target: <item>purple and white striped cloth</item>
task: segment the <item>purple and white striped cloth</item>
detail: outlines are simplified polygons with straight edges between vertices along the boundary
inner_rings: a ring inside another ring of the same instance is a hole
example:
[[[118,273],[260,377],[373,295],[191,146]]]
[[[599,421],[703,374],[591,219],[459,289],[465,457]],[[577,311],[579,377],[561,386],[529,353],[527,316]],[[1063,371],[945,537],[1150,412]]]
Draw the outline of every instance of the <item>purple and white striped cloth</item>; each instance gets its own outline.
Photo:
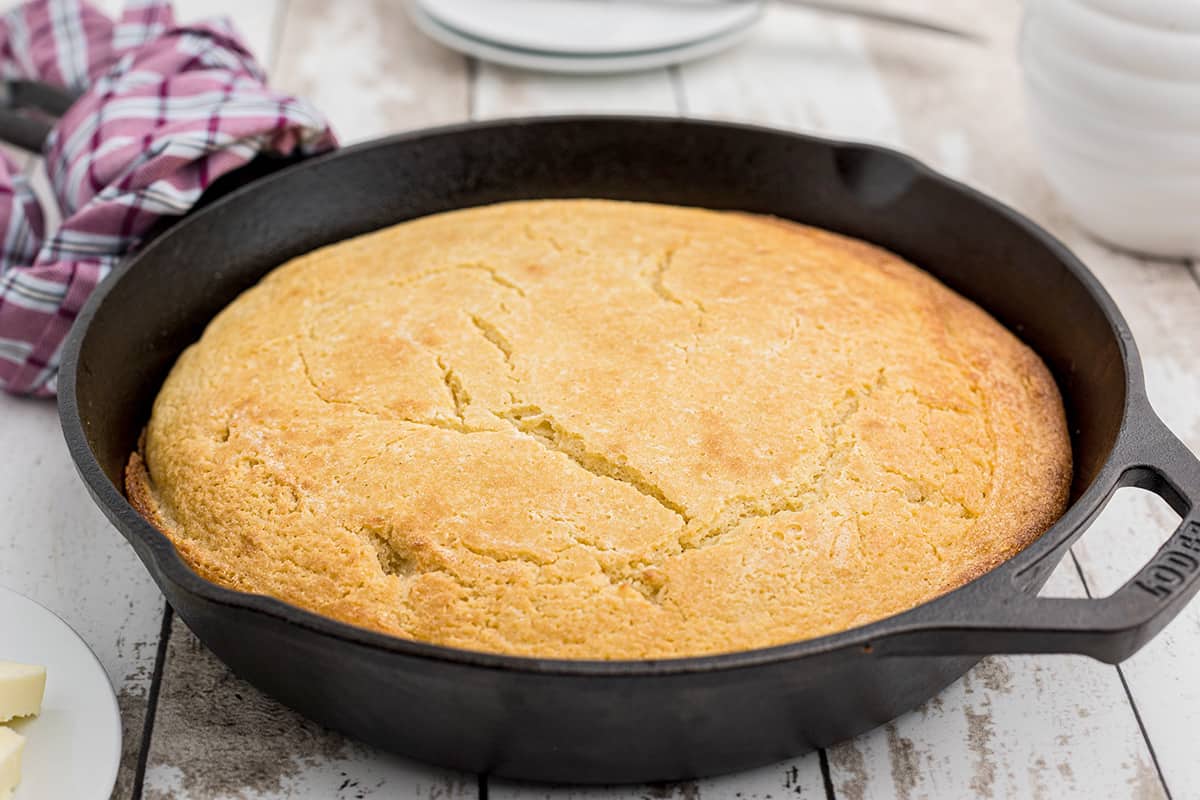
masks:
[[[325,119],[308,102],[267,88],[265,74],[236,34],[223,20],[176,27],[169,1],[132,0],[116,22],[81,0],[33,0],[0,18],[0,77],[32,79],[84,92],[55,127],[45,146],[46,170],[64,221],[58,231],[46,232],[42,210],[29,185],[9,158],[0,155],[0,386],[11,393],[53,396],[61,345],[84,301],[115,264],[163,217],[184,215],[214,180],[260,155],[316,154],[337,145]]]

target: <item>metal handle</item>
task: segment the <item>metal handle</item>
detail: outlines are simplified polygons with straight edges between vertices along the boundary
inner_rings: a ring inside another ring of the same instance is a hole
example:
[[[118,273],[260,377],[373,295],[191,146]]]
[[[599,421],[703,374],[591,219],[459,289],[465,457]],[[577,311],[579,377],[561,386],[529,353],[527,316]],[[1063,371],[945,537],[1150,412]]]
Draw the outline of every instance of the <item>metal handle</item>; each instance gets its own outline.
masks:
[[[78,97],[69,90],[36,81],[22,80],[12,80],[0,83],[0,140],[34,153],[39,153],[54,124]],[[24,113],[32,110],[34,114]]]
[[[1152,414],[1126,451],[1125,467],[1113,490],[1130,485],[1159,494],[1182,518],[1181,523],[1155,555],[1134,577],[1109,597],[1093,599],[1043,598],[1018,592],[999,601],[988,598],[986,588],[975,603],[964,603],[963,619],[920,623],[886,636],[871,645],[871,651],[880,655],[984,655],[1000,653],[1081,653],[1109,663],[1118,663],[1136,652],[1178,614],[1200,588],[1200,461]]]
[[[41,152],[44,144],[53,126],[52,122],[41,119],[33,118],[8,109],[0,109],[0,140],[11,145],[35,154]]]
[[[979,34],[930,20],[884,10],[865,4],[848,4],[840,0],[774,0],[777,4],[795,6],[831,15],[848,17],[899,28],[944,35],[983,45],[987,41]],[[758,6],[763,4],[762,0],[635,0],[640,4],[682,7],[701,5],[706,6]]]

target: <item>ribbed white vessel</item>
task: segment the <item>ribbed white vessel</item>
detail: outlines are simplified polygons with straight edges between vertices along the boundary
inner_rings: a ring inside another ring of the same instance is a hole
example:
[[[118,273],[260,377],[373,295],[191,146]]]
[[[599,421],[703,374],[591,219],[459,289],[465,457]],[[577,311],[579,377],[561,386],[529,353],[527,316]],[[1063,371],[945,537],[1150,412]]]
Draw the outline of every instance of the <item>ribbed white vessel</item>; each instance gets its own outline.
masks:
[[[1027,0],[1020,50],[1030,122],[1049,180],[1078,221],[1097,237],[1122,248],[1162,257],[1200,258],[1200,0]]]

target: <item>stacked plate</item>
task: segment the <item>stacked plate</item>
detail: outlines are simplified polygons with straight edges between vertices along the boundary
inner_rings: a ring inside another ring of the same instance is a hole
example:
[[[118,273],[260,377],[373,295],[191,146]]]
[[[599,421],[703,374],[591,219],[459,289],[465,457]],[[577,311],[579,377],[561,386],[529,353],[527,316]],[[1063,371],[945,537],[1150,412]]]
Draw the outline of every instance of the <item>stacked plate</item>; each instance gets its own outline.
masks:
[[[749,33],[764,11],[764,0],[409,0],[408,9],[416,25],[427,35],[446,46],[479,59],[527,69],[563,73],[610,73],[634,71],[666,66],[709,55],[731,46]]]

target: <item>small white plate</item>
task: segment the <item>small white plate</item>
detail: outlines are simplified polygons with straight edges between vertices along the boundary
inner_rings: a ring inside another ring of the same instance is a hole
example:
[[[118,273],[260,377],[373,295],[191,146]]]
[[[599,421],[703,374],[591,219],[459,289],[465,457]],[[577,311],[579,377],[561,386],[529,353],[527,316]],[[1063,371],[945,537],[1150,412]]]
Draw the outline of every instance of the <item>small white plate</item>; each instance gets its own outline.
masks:
[[[467,36],[499,47],[580,56],[617,55],[680,47],[716,37],[747,25],[758,17],[762,9],[762,0],[728,0],[724,2],[709,0],[502,0],[418,0],[423,11],[442,26]]]
[[[423,33],[446,47],[482,60],[528,70],[564,74],[612,74],[648,70],[682,63],[715,54],[732,46],[747,36],[758,18],[757,14],[739,27],[714,37],[678,47],[615,55],[567,55],[531,50],[512,49],[468,36],[461,32],[442,25],[427,14],[417,2],[407,4],[411,19]]]
[[[22,776],[12,800],[48,800],[53,797],[75,800],[108,800],[115,784],[121,753],[121,721],[114,692],[102,665],[82,639],[59,617],[30,599],[0,587],[0,660],[44,665],[48,673],[42,712],[38,717],[12,721],[7,725],[25,737]]]

